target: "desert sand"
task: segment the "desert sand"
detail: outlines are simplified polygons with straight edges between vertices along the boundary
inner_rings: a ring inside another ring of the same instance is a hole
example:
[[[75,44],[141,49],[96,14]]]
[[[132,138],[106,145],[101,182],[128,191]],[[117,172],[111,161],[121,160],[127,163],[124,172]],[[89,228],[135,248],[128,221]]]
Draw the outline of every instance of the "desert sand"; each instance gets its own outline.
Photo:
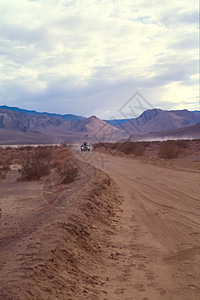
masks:
[[[105,172],[116,182],[120,189],[120,193],[123,197],[122,206],[122,212],[118,221],[115,234],[113,237],[113,243],[115,247],[112,258],[114,263],[109,263],[106,272],[110,280],[107,285],[108,299],[194,299],[198,299],[200,295],[200,206],[200,190],[199,185],[200,173],[194,170],[184,171],[149,165],[126,157],[120,158],[100,153],[91,155],[89,159],[90,163],[101,169]]]
[[[75,156],[80,162],[81,171],[78,180],[66,186],[56,184],[56,179],[54,173],[38,181],[28,182],[16,181],[19,173],[14,170],[9,172],[6,178],[0,182],[1,200],[0,206],[2,210],[1,225],[1,252],[0,299],[64,299],[77,300],[81,299],[108,300],[157,300],[161,299],[168,300],[194,300],[199,299],[200,291],[200,207],[199,170],[178,170],[157,165],[151,165],[135,159],[124,157],[116,157],[103,153],[96,152],[82,153],[75,151]]]

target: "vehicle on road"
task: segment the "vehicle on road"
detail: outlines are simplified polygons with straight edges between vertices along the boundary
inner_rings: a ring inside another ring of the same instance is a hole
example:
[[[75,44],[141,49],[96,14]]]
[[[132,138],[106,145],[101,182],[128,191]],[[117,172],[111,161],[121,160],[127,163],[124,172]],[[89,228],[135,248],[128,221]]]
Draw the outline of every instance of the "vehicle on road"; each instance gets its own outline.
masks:
[[[90,145],[86,142],[84,142],[81,146],[81,151],[90,151]]]

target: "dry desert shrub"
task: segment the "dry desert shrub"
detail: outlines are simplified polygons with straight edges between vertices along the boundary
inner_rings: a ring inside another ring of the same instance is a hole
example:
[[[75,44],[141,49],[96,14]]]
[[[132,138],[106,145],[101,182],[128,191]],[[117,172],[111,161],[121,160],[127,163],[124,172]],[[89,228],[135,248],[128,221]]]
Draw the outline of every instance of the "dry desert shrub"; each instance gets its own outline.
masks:
[[[13,158],[11,157],[7,157],[6,153],[3,157],[3,155],[1,155],[0,162],[0,178],[3,179],[6,177],[6,173],[10,170],[10,166],[12,163]]]
[[[103,147],[107,148],[107,144],[109,143],[98,142],[100,143],[96,143],[92,145],[93,147],[93,149],[95,149]]]
[[[55,169],[58,175],[59,175],[61,184],[66,184],[74,181],[78,174],[78,167],[70,162],[71,155],[66,147],[61,147],[53,146],[55,147],[47,146],[40,146],[36,148],[25,149],[27,150],[24,154],[24,158],[21,164],[21,167],[19,171],[21,174],[21,179],[30,180],[36,180],[41,178],[41,177],[49,174],[51,170]]]
[[[119,149],[120,148],[120,144],[122,143],[117,142],[116,143],[112,143],[108,144],[109,148],[114,149],[112,150]]]
[[[0,179],[4,179],[6,176],[5,172],[2,171],[1,166],[0,169]]]
[[[71,156],[71,155],[67,147],[62,146],[60,147],[54,146],[54,151],[52,153],[52,159],[54,162],[55,164],[55,162],[62,163],[64,164],[66,160],[69,160]]]
[[[5,157],[2,159],[0,159],[0,169],[3,171],[8,171],[10,170],[10,166],[12,163],[12,159],[13,161],[12,157]]]
[[[150,147],[151,143],[150,141],[144,141],[142,142],[141,142],[144,147],[146,148]]]
[[[177,143],[178,147],[183,148],[185,149],[189,146],[190,142],[189,140],[178,140]]]
[[[65,184],[73,182],[77,177],[78,175],[78,167],[74,165],[70,162],[68,161],[62,166],[63,165],[58,165],[56,169],[58,174],[61,176],[61,184]]]
[[[42,160],[47,162],[48,164],[51,160],[52,154],[52,148],[50,147],[38,146],[35,150],[35,155],[38,160]]]
[[[143,144],[143,142],[135,142],[127,141],[127,142],[105,143],[97,143],[93,145],[93,148],[96,149],[102,147],[103,147],[108,150],[109,149],[115,150],[118,152],[122,152],[126,154],[134,154],[137,156],[141,156],[144,154],[145,148]]]
[[[121,143],[120,149],[123,153],[128,154],[133,153],[134,149],[133,144],[131,142],[127,142],[122,144]]]
[[[125,144],[124,142],[120,148],[120,150],[126,154],[135,154],[137,156],[142,156],[144,153],[145,149],[143,145],[143,143],[139,142],[126,142]]]
[[[145,149],[142,143],[136,143],[134,151],[134,154],[137,156],[143,156]]]
[[[21,165],[21,169],[18,171],[21,173],[21,177],[22,179],[31,180],[39,179],[43,176],[49,174],[50,169],[49,169],[51,158],[51,149],[49,148],[39,146],[32,152],[27,154],[24,159]]]
[[[29,145],[25,146],[21,146],[17,149],[20,149],[18,150],[23,152],[26,151],[31,151],[33,148],[33,146]]]
[[[180,149],[176,141],[172,141],[168,140],[170,141],[166,141],[161,144],[160,148],[158,153],[159,157],[166,159],[170,159],[178,157],[178,156],[180,153]]]

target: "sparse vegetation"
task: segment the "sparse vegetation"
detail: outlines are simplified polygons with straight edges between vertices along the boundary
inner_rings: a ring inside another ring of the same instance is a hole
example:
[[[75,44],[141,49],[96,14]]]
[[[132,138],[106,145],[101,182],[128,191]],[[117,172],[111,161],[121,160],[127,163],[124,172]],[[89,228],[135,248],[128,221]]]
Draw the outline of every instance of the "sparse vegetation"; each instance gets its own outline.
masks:
[[[98,143],[96,143],[92,145],[93,147],[93,149],[102,148],[100,147],[105,147],[106,149],[106,145],[109,143],[104,143],[102,142],[103,143],[100,142]],[[112,145],[113,144],[117,144],[115,143],[110,143]]]
[[[0,159],[0,178],[2,179],[6,177],[6,173],[10,170],[10,166],[12,162],[13,158],[11,157],[6,157],[6,156]]]
[[[154,157],[158,157],[166,159],[170,159],[179,157],[179,155],[183,156],[187,155],[191,155],[192,152],[199,151],[200,147],[199,145],[200,139],[194,140],[178,140],[156,141],[144,141],[134,142],[127,140],[126,142],[106,143],[97,143],[93,145],[93,148],[102,151],[107,151],[114,155],[119,155],[122,153],[128,154],[126,155],[132,154],[135,156],[144,156],[144,158],[149,159]]]
[[[186,149],[188,146],[190,141],[188,140],[179,140],[178,139],[177,144],[180,148],[182,148]]]
[[[10,170],[10,166],[12,162],[12,157],[8,157],[8,158],[1,159],[0,162],[0,169],[3,171],[9,171]]]
[[[111,143],[110,146],[111,149],[119,149],[121,144],[122,143]],[[107,145],[109,145],[108,143]]]
[[[40,146],[36,148],[30,147],[19,148],[19,152],[23,153],[24,157],[19,171],[21,174],[21,179],[30,180],[35,180],[39,179],[43,176],[47,175],[54,169],[60,177],[60,184],[66,184],[74,181],[78,174],[78,169],[75,165],[70,162],[70,153],[66,147],[61,147],[53,146],[55,147],[47,146]]]
[[[27,154],[24,159],[21,165],[21,167],[19,171],[21,174],[21,178],[23,179],[30,180],[39,179],[43,176],[49,174],[50,170],[51,152],[50,148],[42,147],[41,146],[36,148],[33,152]]]
[[[29,151],[33,150],[33,146],[29,145],[25,146],[20,146],[19,149],[20,151],[24,152],[25,149],[25,151]]]
[[[120,150],[126,154],[130,154],[132,153],[136,155],[137,156],[142,156],[144,153],[144,149],[145,151],[143,144],[140,142],[127,142],[121,145]]]
[[[170,141],[166,141],[161,144],[160,148],[158,153],[159,157],[167,159],[177,158],[180,153],[180,149],[176,141],[172,141],[168,140]]]
[[[145,148],[146,148],[150,147],[151,143],[150,141],[145,141],[143,142],[142,143]]]
[[[5,174],[2,170],[0,166],[0,179],[4,179],[5,178]]]
[[[133,154],[136,156],[141,156],[143,155],[145,150],[144,146],[142,142],[135,142],[128,141],[124,142],[108,143],[97,143],[93,145],[94,149],[101,148],[99,147],[103,147],[106,149],[110,149],[115,150],[118,152],[122,152],[126,154]]]
[[[76,178],[78,174],[78,167],[74,165],[70,162],[66,162],[63,166],[61,165],[57,166],[57,172],[61,177],[61,184],[65,184],[73,182]]]

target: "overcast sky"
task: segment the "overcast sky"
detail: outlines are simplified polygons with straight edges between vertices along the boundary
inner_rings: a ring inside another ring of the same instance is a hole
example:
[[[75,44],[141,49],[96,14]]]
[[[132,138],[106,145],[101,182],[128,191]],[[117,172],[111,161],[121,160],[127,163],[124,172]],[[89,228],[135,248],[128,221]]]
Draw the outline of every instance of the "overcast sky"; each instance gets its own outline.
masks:
[[[127,116],[128,109],[138,116],[145,109],[154,107],[165,109],[187,109],[192,110],[199,109],[198,64],[198,0],[170,0],[166,1],[158,0],[70,0],[0,0],[0,104],[41,111],[55,112],[65,114],[69,113],[86,116],[95,115],[101,118],[123,118]]]

